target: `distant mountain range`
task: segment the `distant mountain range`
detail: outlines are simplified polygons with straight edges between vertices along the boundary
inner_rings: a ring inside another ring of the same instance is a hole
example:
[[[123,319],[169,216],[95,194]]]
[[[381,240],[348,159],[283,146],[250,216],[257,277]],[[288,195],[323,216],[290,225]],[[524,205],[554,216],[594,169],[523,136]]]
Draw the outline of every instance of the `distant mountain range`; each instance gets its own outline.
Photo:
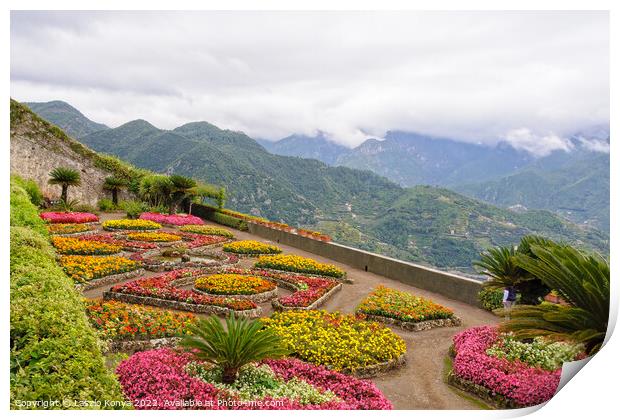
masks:
[[[104,124],[94,122],[85,117],[80,111],[67,103],[62,101],[53,101],[41,103],[24,103],[36,113],[45,119],[59,126],[70,136],[77,139],[97,131],[109,129],[109,127]]]
[[[608,254],[608,234],[576,225],[547,211],[532,210],[516,212],[496,207],[442,188],[426,187],[405,188],[371,171],[331,166],[317,160],[274,155],[244,133],[221,129],[206,122],[193,122],[171,130],[162,130],[143,120],[135,120],[116,128],[100,130],[78,137],[81,142],[98,151],[115,155],[136,165],[160,172],[172,172],[187,175],[226,187],[229,193],[228,206],[233,209],[266,217],[271,219],[318,229],[333,235],[338,242],[412,261],[471,272],[471,261],[477,259],[479,252],[489,246],[516,243],[522,235],[536,233]],[[85,117],[78,112],[71,118],[54,119],[53,107],[47,106],[40,115],[63,128],[63,123]],[[511,161],[522,166],[532,163],[527,156],[516,153]],[[283,144],[297,144],[303,140],[296,136]],[[442,171],[429,169],[428,173],[438,174]],[[397,140],[405,135],[393,134]],[[469,145],[464,145],[462,150],[469,150]]]

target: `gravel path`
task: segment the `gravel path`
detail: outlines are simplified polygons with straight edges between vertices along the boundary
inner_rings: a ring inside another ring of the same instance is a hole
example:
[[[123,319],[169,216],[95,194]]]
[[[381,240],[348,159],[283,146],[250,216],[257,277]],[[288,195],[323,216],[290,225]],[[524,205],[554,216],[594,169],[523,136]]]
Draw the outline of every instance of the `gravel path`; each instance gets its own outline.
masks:
[[[459,331],[476,325],[495,324],[499,323],[499,318],[487,311],[420,289],[377,275],[354,268],[286,245],[277,244],[287,253],[310,257],[322,262],[335,264],[348,272],[348,278],[353,279],[354,284],[343,284],[343,289],[329,300],[322,309],[352,313],[357,305],[376,285],[380,284],[429,298],[454,310],[455,314],[462,319],[462,325],[458,327],[447,327],[418,332],[410,332],[391,327],[406,341],[408,362],[406,366],[372,380],[392,402],[396,409],[479,409],[475,404],[457,395],[443,380],[444,359],[452,342],[452,337]],[[258,240],[268,243],[272,242],[248,233],[230,229],[239,240],[249,239]],[[109,289],[109,285],[104,287],[87,291],[84,295],[90,298],[101,297],[103,291]],[[100,219],[105,220],[124,217],[124,214],[104,214]],[[256,259],[243,259],[238,265],[249,268]],[[266,317],[272,312],[271,305],[267,303],[261,305]],[[160,274],[147,272],[148,276]]]

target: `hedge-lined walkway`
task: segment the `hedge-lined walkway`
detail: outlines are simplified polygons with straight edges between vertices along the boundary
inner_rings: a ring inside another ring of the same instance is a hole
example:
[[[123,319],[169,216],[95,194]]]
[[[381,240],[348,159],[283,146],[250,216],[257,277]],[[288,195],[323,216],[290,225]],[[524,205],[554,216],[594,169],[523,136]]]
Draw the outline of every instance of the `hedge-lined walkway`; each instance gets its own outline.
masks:
[[[480,409],[477,405],[457,395],[443,380],[444,362],[453,337],[457,332],[477,325],[496,324],[500,319],[484,310],[420,289],[371,273],[366,272],[286,245],[277,244],[286,254],[294,254],[312,258],[318,261],[337,265],[347,271],[349,278],[353,280],[354,284],[344,284],[341,292],[335,294],[322,308],[330,311],[353,312],[358,303],[372,291],[376,285],[381,284],[427,298],[453,309],[462,320],[462,325],[458,327],[447,327],[418,332],[409,332],[395,328],[391,328],[405,340],[408,348],[407,354],[408,360],[407,366],[372,380],[391,401],[396,409]],[[268,243],[272,242],[251,234],[229,228],[239,240],[256,240]],[[99,297],[111,286],[107,286],[86,292],[87,297]],[[124,217],[124,214],[111,214],[101,214],[101,221]],[[274,311],[268,302],[261,305],[264,316],[268,316]],[[256,259],[241,259],[239,266],[250,268]],[[279,288],[279,294],[290,293]],[[165,229],[173,231],[173,227]]]

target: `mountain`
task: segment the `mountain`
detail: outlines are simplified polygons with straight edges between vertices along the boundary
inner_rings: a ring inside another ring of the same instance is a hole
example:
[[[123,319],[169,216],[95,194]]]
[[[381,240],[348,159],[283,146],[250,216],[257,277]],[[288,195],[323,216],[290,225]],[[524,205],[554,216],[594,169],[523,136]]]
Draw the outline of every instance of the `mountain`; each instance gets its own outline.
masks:
[[[96,150],[111,154],[157,172],[172,172],[190,176],[227,187],[229,208],[296,225],[319,229],[334,236],[339,242],[411,261],[449,268],[471,271],[471,262],[487,246],[515,243],[524,234],[537,233],[608,254],[608,236],[594,229],[584,229],[547,211],[529,211],[518,213],[492,206],[447,190],[430,187],[404,188],[370,171],[330,166],[316,160],[274,155],[244,133],[221,129],[206,122],[192,122],[170,131],[158,129],[145,121],[137,120],[116,128],[84,136],[81,141]]]
[[[590,225],[609,233],[610,201],[610,159],[608,153],[586,152],[582,151],[578,153],[556,152],[522,169],[515,174],[487,182],[454,186],[455,190],[467,195],[502,207],[520,206],[530,209],[535,208],[553,211],[577,223]]]
[[[25,103],[29,108],[44,119],[52,122],[62,128],[69,136],[78,139],[86,135],[99,131],[109,129],[106,125],[92,121],[86,117],[77,109],[65,102],[61,101],[52,101],[48,102],[31,102]]]
[[[340,156],[348,152],[348,148],[333,142],[326,138],[322,132],[313,137],[295,134],[275,142],[263,141],[259,142],[266,150],[273,154],[285,156],[292,156],[319,160],[329,165],[334,165]]]

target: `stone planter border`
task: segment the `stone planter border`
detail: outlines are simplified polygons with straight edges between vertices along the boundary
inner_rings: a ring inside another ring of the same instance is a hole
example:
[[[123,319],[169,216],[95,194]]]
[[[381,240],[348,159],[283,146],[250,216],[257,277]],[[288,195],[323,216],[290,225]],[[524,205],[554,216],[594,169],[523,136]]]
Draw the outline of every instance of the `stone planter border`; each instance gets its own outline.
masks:
[[[257,303],[263,303],[271,300],[277,298],[278,294],[277,287],[273,289],[266,292],[248,295],[238,294],[240,295],[224,295],[212,294],[201,290],[194,287],[192,290],[199,293],[212,297],[227,298],[242,300],[248,300]]]
[[[162,261],[156,260],[152,257],[161,255],[161,249],[148,250],[143,253],[141,262],[144,268],[150,271],[157,272],[169,271],[184,268],[199,268],[220,267],[220,266],[233,264],[237,262],[226,253],[214,252],[188,252],[189,256],[206,257],[210,257],[214,260],[209,262],[191,261],[186,262],[180,261],[173,262],[169,261]]]
[[[79,291],[85,291],[97,288],[103,286],[116,283],[136,277],[143,275],[145,271],[143,268],[139,268],[139,269],[123,273],[119,273],[95,279],[92,280],[86,283],[77,284],[76,287]]]
[[[113,340],[108,342],[108,348],[106,353],[123,352],[134,352],[155,349],[166,347],[175,347],[180,341],[182,337],[168,337],[140,340]]]
[[[276,310],[284,311],[299,310],[312,310],[316,309],[320,307],[328,301],[331,297],[342,289],[342,283],[338,283],[331,289],[318,299],[308,306],[304,307],[293,307],[285,306],[280,303],[278,299],[272,301],[272,307]],[[280,280],[281,283],[285,283],[289,286],[282,286],[285,288],[290,288],[289,290],[295,289],[296,292],[298,289],[291,287],[292,285]]]
[[[528,407],[517,403],[513,400],[505,397],[481,385],[479,385],[471,381],[458,377],[452,369],[446,376],[446,383],[481,400],[495,408],[502,409],[511,409]]]
[[[366,316],[367,320],[372,321],[376,321],[388,325],[392,325],[407,330],[416,332],[419,331],[429,330],[434,328],[443,327],[460,326],[462,322],[460,318],[455,316],[444,319],[438,319],[415,322],[405,321],[377,315],[367,314],[363,312],[356,312]]]
[[[253,318],[261,317],[262,311],[260,307],[249,310],[238,310],[212,305],[197,304],[163,299],[108,291],[104,291],[103,296],[103,300],[116,300],[120,302],[146,305],[197,313],[221,315],[226,315],[232,312],[238,316]]]
[[[406,353],[404,353],[397,358],[392,360],[354,369],[350,371],[343,371],[343,373],[347,373],[361,379],[366,379],[376,377],[403,366],[406,365],[407,361]]]
[[[54,233],[50,233],[51,238],[52,237],[77,237],[85,235],[90,235],[99,234],[100,230],[96,229],[95,230],[91,230],[79,232],[69,233],[60,234]]]

